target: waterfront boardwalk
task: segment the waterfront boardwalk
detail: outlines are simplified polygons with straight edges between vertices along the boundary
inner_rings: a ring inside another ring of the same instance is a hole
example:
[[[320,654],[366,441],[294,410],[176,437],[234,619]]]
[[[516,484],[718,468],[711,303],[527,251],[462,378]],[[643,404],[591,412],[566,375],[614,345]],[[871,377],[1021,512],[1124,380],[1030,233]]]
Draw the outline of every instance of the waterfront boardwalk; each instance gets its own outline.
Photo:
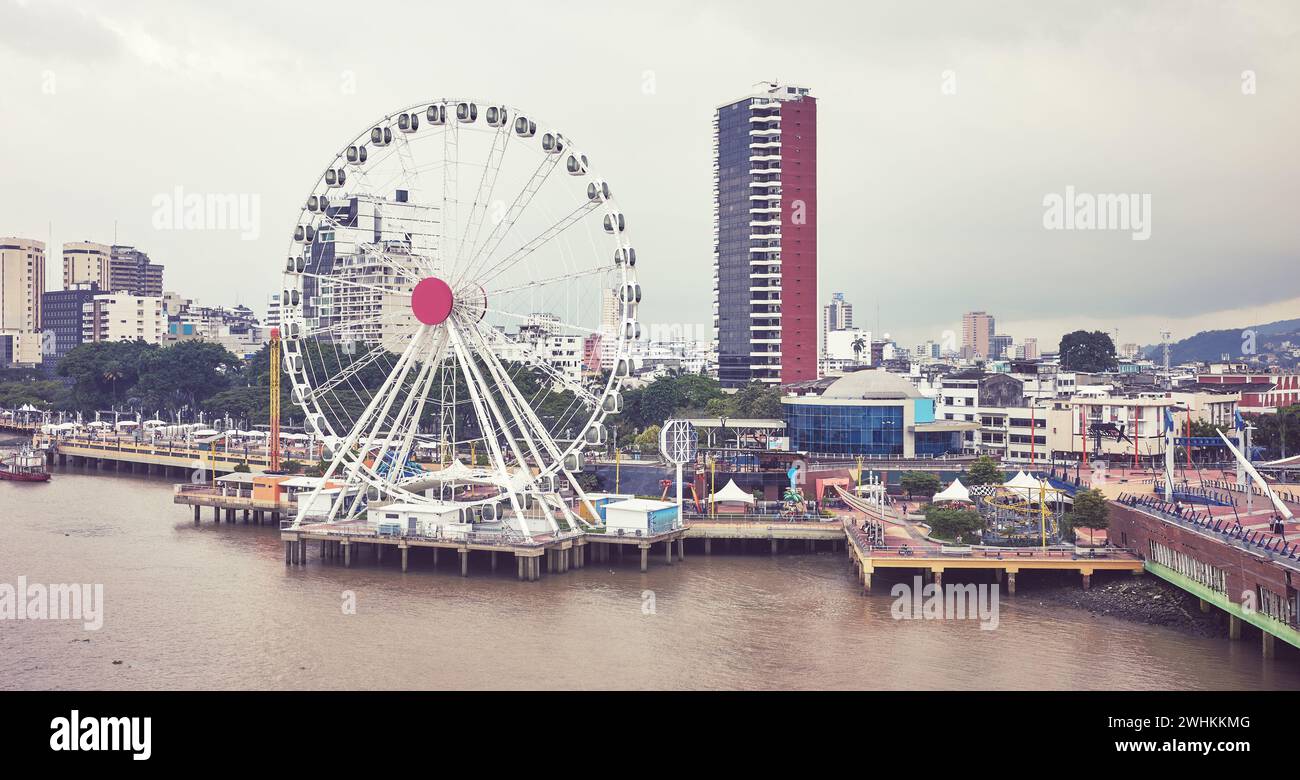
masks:
[[[269,461],[266,455],[258,451],[211,449],[178,442],[138,442],[128,437],[88,438],[37,434],[33,439],[33,446],[45,452],[47,463],[102,469],[137,471],[166,475],[199,472],[221,474],[234,472],[242,463],[254,474],[267,470]],[[285,457],[293,457],[294,453],[285,452]]]
[[[1205,471],[1175,488],[1192,497],[1198,492],[1217,503],[1199,503],[1189,500],[1166,504],[1154,478],[1109,482],[1097,486],[1112,500],[1109,538],[1141,551],[1146,570],[1200,599],[1203,612],[1218,608],[1228,616],[1229,637],[1240,640],[1248,626],[1259,631],[1264,657],[1274,656],[1277,639],[1300,649],[1300,535],[1300,521],[1283,519],[1267,498],[1236,483],[1233,473]],[[1277,485],[1276,493],[1291,513],[1300,515],[1300,503],[1292,485]]]
[[[1016,593],[1016,575],[1022,571],[1034,570],[1079,572],[1084,590],[1090,588],[1092,575],[1098,571],[1117,571],[1141,574],[1144,570],[1143,560],[1133,552],[1114,548],[1040,547],[1006,547],[947,545],[927,539],[915,525],[905,520],[895,510],[885,509],[875,515],[845,514],[843,519],[844,529],[849,541],[848,555],[855,574],[866,593],[871,591],[873,573],[882,569],[918,570],[937,585],[941,585],[945,570],[991,570],[996,581],[1006,583],[1008,594]],[[877,535],[873,540],[863,528],[864,522],[876,526]]]

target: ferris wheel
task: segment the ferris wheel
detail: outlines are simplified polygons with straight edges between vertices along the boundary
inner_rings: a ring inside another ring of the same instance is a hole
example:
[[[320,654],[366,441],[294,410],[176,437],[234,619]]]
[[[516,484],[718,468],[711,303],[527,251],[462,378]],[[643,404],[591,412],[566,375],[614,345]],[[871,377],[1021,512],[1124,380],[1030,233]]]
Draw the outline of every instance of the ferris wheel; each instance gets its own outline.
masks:
[[[294,401],[331,451],[324,479],[301,501],[294,522],[350,522],[381,506],[435,504],[485,528],[530,538],[582,527],[570,498],[587,502],[574,474],[583,468],[583,448],[606,443],[605,417],[621,410],[620,384],[630,372],[629,344],[641,335],[636,312],[642,296],[624,214],[580,147],[542,119],[512,107],[472,100],[436,100],[402,109],[371,124],[338,151],[306,197],[285,265],[281,307],[283,358]]]

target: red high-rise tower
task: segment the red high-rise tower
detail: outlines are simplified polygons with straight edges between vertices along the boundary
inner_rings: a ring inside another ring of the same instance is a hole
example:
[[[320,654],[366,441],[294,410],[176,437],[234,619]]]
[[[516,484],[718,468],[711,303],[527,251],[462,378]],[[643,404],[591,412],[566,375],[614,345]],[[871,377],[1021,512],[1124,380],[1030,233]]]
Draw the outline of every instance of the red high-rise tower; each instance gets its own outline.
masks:
[[[714,322],[719,364],[719,379],[724,387],[739,387],[751,381],[786,383],[816,378],[820,310],[817,304],[817,219],[816,102],[803,87],[767,83],[760,92],[718,108],[715,117],[715,173]]]

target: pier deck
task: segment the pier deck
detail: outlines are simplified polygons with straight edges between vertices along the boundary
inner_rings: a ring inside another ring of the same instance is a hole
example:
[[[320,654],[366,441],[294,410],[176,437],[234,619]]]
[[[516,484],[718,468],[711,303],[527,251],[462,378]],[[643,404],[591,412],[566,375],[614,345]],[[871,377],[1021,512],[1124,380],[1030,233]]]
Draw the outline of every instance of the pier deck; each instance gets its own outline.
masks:
[[[535,581],[540,578],[543,558],[546,562],[546,573],[561,573],[585,567],[589,552],[595,562],[609,561],[611,548],[622,560],[624,547],[634,546],[640,551],[641,572],[647,571],[651,546],[663,543],[666,564],[685,559],[683,537],[688,529],[682,528],[651,536],[607,536],[601,533],[567,532],[557,535],[543,535],[527,539],[510,538],[498,533],[473,533],[458,537],[390,536],[381,534],[360,520],[334,523],[303,524],[297,528],[282,528],[281,537],[286,547],[286,565],[306,564],[308,542],[318,543],[323,561],[340,561],[346,566],[351,566],[354,548],[373,552],[377,560],[382,561],[384,549],[397,549],[401,555],[402,571],[408,571],[410,549],[423,548],[432,550],[433,564],[437,566],[440,550],[454,550],[459,557],[461,576],[468,576],[470,553],[489,553],[492,570],[496,570],[499,553],[515,557],[518,580]]]
[[[911,543],[885,546],[871,545],[854,516],[846,516],[844,522],[850,560],[865,592],[870,592],[873,573],[879,569],[916,569],[931,577],[936,584],[941,584],[944,570],[991,570],[998,582],[1006,581],[1008,593],[1014,595],[1016,591],[1016,574],[1028,570],[1077,571],[1081,576],[1083,589],[1090,588],[1092,574],[1098,571],[1126,571],[1139,576],[1145,569],[1143,560],[1131,551],[1113,548],[1097,549],[1049,547],[946,546],[913,534]],[[900,518],[883,514],[874,520],[892,524],[899,529]]]

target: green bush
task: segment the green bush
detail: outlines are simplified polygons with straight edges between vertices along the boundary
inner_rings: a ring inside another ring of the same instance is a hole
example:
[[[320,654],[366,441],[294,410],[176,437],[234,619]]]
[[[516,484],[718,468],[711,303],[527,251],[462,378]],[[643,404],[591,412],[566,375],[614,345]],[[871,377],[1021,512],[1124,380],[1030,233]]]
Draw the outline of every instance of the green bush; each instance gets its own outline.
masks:
[[[980,514],[972,509],[938,507],[930,504],[924,511],[926,522],[931,528],[931,536],[942,541],[978,543],[985,524]]]

